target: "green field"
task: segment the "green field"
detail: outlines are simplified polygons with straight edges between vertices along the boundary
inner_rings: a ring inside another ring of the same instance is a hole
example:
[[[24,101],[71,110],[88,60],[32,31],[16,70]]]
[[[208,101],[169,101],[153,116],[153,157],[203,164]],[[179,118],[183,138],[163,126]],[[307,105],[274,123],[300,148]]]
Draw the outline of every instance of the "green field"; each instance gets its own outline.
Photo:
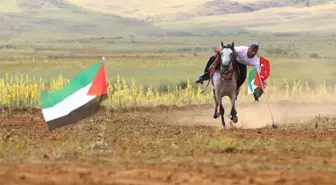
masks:
[[[278,37],[274,36],[262,37],[244,36],[214,37],[184,37],[146,38],[142,37],[129,39],[130,38],[114,38],[94,39],[82,41],[84,43],[62,43],[58,42],[46,43],[39,45],[35,44],[33,49],[26,45],[22,45],[22,49],[3,49],[0,53],[2,57],[0,60],[0,67],[1,77],[8,73],[11,75],[27,75],[38,78],[41,77],[48,79],[55,78],[61,75],[67,78],[71,78],[99,60],[104,56],[106,57],[107,71],[110,80],[114,82],[118,74],[129,82],[133,79],[139,84],[157,87],[161,85],[175,85],[187,80],[194,81],[203,71],[208,58],[213,54],[211,47],[218,46],[221,40],[227,43],[233,41],[238,45],[248,45],[253,42],[259,43],[261,48],[258,55],[263,56],[270,60],[271,64],[271,75],[269,80],[275,80],[280,84],[284,83],[283,79],[285,78],[290,81],[293,79],[304,81],[308,81],[311,85],[316,85],[321,83],[325,80],[328,85],[333,85],[335,81],[336,69],[334,49],[336,45],[336,38],[332,36],[326,37],[293,37]]]

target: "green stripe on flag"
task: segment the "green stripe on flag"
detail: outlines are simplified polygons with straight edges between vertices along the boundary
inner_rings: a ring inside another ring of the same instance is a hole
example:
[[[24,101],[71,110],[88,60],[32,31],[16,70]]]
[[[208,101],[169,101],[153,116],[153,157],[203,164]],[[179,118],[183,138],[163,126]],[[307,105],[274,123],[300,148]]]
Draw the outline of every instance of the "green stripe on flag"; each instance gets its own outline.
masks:
[[[104,61],[101,61],[91,66],[90,68],[76,76],[69,82],[69,84],[62,88],[57,90],[54,90],[50,92],[41,92],[40,95],[40,100],[41,108],[44,109],[49,108],[57,104],[80,89],[83,88],[91,83],[94,79],[103,62]]]
[[[248,94],[254,94],[255,98],[257,98],[257,99],[261,97],[261,95],[265,92],[262,89],[255,85],[254,84],[254,83],[256,79],[256,68],[254,67],[250,72],[248,78]]]
[[[253,94],[254,90],[256,87],[254,84],[255,76],[256,72],[256,68],[254,67],[250,72],[248,78],[248,92],[249,94]]]

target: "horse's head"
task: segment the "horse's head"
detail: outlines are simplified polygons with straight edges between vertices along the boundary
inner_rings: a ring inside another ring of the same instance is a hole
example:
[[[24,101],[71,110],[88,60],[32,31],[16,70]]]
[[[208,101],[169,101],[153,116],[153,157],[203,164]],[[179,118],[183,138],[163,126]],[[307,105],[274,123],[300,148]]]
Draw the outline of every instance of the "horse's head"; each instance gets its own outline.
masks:
[[[225,79],[231,79],[232,74],[234,73],[233,69],[236,69],[234,63],[236,63],[236,59],[238,55],[238,54],[235,50],[234,46],[234,42],[231,43],[224,46],[223,42],[221,42],[221,46],[220,48],[214,47],[213,49],[217,56],[214,62],[213,66],[210,71],[210,75],[212,75],[217,69],[223,75]]]
[[[230,44],[224,45],[222,40],[221,45],[222,49],[219,54],[220,56],[220,62],[222,66],[227,66],[229,65],[236,59],[237,55],[237,54],[234,47],[234,42],[233,42]]]
[[[221,71],[228,69],[231,71],[232,67],[233,60],[234,61],[235,61],[238,54],[235,50],[234,46],[234,42],[233,42],[230,44],[225,45],[224,46],[223,41],[221,41],[221,48],[216,48],[214,49],[217,54],[219,58],[220,67]]]

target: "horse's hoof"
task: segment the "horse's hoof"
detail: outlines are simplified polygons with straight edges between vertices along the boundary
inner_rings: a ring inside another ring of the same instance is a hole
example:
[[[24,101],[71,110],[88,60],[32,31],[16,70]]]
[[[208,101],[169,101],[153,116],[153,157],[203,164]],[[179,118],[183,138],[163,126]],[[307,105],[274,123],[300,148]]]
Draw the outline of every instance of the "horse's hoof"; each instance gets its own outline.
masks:
[[[237,123],[238,121],[238,117],[235,115],[236,116],[230,115],[229,117],[232,122]]]
[[[213,118],[216,119],[220,116],[220,113],[218,112],[215,114],[214,114]]]
[[[231,120],[232,120],[232,122],[236,124],[238,121],[238,117],[234,116]]]
[[[234,124],[238,123],[238,118],[236,117],[232,119],[232,121]]]
[[[219,130],[224,131],[228,130],[225,128],[227,127],[223,127]]]
[[[222,127],[225,131],[226,129],[226,125],[224,124],[222,124]]]

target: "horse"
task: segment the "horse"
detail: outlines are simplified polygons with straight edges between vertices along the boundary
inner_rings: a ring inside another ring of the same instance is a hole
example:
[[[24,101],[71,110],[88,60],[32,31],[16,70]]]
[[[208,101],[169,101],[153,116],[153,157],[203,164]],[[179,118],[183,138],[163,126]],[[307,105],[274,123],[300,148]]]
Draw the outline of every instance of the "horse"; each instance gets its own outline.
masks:
[[[217,55],[216,59],[210,69],[210,79],[212,87],[213,94],[213,98],[215,103],[215,111],[213,117],[216,120],[220,115],[223,128],[226,129],[225,121],[224,120],[224,116],[225,110],[222,103],[222,98],[226,96],[230,97],[231,103],[231,108],[230,119],[236,124],[238,121],[236,106],[236,100],[239,93],[237,89],[237,83],[239,70],[236,64],[238,62],[236,58],[238,55],[234,47],[234,43],[224,46],[223,41],[221,41],[222,50],[218,50],[214,49]],[[218,106],[220,110],[218,111]]]

